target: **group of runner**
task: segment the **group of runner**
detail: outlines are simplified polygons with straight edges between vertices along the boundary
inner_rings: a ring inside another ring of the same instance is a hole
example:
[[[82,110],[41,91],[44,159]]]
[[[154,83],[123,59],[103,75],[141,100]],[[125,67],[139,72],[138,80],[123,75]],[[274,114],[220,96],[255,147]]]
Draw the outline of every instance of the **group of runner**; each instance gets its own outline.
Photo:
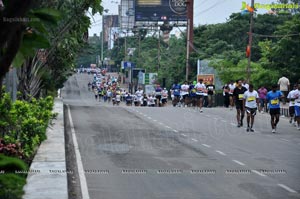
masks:
[[[243,121],[246,111],[247,117],[247,131],[254,132],[253,126],[254,124],[254,118],[256,114],[258,108],[262,113],[264,105],[268,105],[267,111],[269,111],[271,118],[271,123],[272,133],[276,133],[281,111],[280,106],[280,101],[284,96],[281,91],[278,90],[278,85],[273,85],[271,91],[267,92],[265,88],[261,87],[257,92],[254,88],[252,84],[248,85],[241,80],[238,80],[235,85],[229,85],[224,88],[224,92],[230,92],[230,105],[232,109],[234,103],[237,111],[236,117],[237,121],[237,127],[243,127]],[[288,98],[290,101],[290,106],[289,110],[291,116],[290,123],[295,122],[298,130],[300,130],[300,84],[294,86],[294,90],[289,93]]]
[[[208,107],[212,107],[212,97],[214,94],[215,90],[215,86],[209,82],[206,85],[203,81],[203,79],[199,79],[199,81],[189,82],[189,84],[186,80],[182,85],[175,83],[172,85],[171,92],[172,103],[174,107],[177,106],[184,106],[186,107],[191,105],[195,107],[199,107],[199,112],[203,112],[202,108],[204,103],[204,99],[207,99],[208,103]]]

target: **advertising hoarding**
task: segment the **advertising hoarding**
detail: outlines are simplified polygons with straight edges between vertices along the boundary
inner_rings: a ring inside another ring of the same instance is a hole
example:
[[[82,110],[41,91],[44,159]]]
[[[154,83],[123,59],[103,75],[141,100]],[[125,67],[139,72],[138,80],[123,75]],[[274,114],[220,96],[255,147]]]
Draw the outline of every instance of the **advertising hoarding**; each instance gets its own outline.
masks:
[[[187,19],[187,11],[186,0],[136,0],[135,3],[135,21],[186,21]]]

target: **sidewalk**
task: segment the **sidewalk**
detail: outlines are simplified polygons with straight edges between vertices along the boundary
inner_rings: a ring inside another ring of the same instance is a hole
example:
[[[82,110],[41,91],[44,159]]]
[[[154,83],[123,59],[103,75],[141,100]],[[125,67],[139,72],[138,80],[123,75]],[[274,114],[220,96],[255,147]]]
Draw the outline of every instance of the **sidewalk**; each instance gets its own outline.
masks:
[[[25,195],[24,193],[23,199],[68,199],[67,175],[66,170],[65,147],[64,126],[63,107],[63,103],[61,99],[55,99],[54,112],[58,114],[57,119],[52,121],[53,125],[48,127],[47,132],[47,139],[41,144],[35,157],[30,167],[30,171],[35,171],[29,173],[27,177],[27,183],[24,188]]]

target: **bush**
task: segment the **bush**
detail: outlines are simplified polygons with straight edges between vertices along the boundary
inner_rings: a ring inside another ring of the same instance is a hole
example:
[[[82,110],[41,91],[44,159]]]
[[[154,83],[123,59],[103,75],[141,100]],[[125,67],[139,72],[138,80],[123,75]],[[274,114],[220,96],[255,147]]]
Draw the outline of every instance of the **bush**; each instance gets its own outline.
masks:
[[[38,99],[38,100],[33,98],[30,102],[18,100],[12,103],[8,94],[4,93],[0,101],[0,153],[2,153],[9,156],[13,156],[21,158],[29,162],[33,157],[40,143],[46,139],[46,130],[48,126],[50,120],[55,116],[52,112],[52,108],[54,104],[53,98],[49,96],[49,97]]]
[[[0,155],[0,171],[4,171],[4,173],[0,173],[0,198],[3,199],[21,199],[23,194],[24,194],[23,188],[26,183],[26,174],[22,173],[16,175],[15,171],[27,171],[28,169],[27,165],[21,160],[17,158],[8,157],[3,155]]]

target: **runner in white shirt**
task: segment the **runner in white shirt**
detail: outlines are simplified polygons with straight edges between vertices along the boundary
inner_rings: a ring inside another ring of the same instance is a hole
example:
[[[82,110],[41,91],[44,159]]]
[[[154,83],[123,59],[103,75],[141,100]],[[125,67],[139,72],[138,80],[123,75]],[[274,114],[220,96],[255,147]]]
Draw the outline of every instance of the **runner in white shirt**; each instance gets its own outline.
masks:
[[[233,94],[233,92],[236,86],[234,85],[232,81],[231,81],[228,86],[229,88],[229,94],[230,106],[230,110],[232,110],[234,105]]]
[[[293,93],[295,100],[295,115],[297,123],[297,129],[300,130],[300,82],[298,85],[298,89]]]
[[[189,86],[186,80],[184,83],[184,84],[181,85],[181,95],[183,99],[183,101],[185,105],[186,107],[187,105],[187,98],[189,94]]]
[[[167,103],[168,95],[168,90],[165,88],[164,88],[161,93],[162,93],[162,97],[161,102],[162,100],[162,106],[163,106]]]
[[[202,107],[203,105],[203,101],[204,95],[207,91],[206,90],[206,86],[203,82],[203,79],[199,79],[199,82],[195,85],[196,91],[197,89],[196,93],[197,105],[199,108],[200,112],[203,112]]]
[[[259,102],[259,97],[257,91],[254,90],[252,84],[249,85],[249,90],[247,90],[244,94],[243,98],[244,98],[243,102],[244,110],[246,110],[247,116],[247,132],[252,131],[250,132],[254,132],[253,128],[254,120]]]
[[[287,99],[289,100],[289,110],[290,120],[289,122],[294,125],[296,126],[295,110],[295,100],[294,93],[297,89],[297,84],[295,84],[294,87],[294,89],[288,93]]]
[[[143,92],[143,90],[139,87],[135,94],[135,95],[137,99],[139,104],[142,104]]]

